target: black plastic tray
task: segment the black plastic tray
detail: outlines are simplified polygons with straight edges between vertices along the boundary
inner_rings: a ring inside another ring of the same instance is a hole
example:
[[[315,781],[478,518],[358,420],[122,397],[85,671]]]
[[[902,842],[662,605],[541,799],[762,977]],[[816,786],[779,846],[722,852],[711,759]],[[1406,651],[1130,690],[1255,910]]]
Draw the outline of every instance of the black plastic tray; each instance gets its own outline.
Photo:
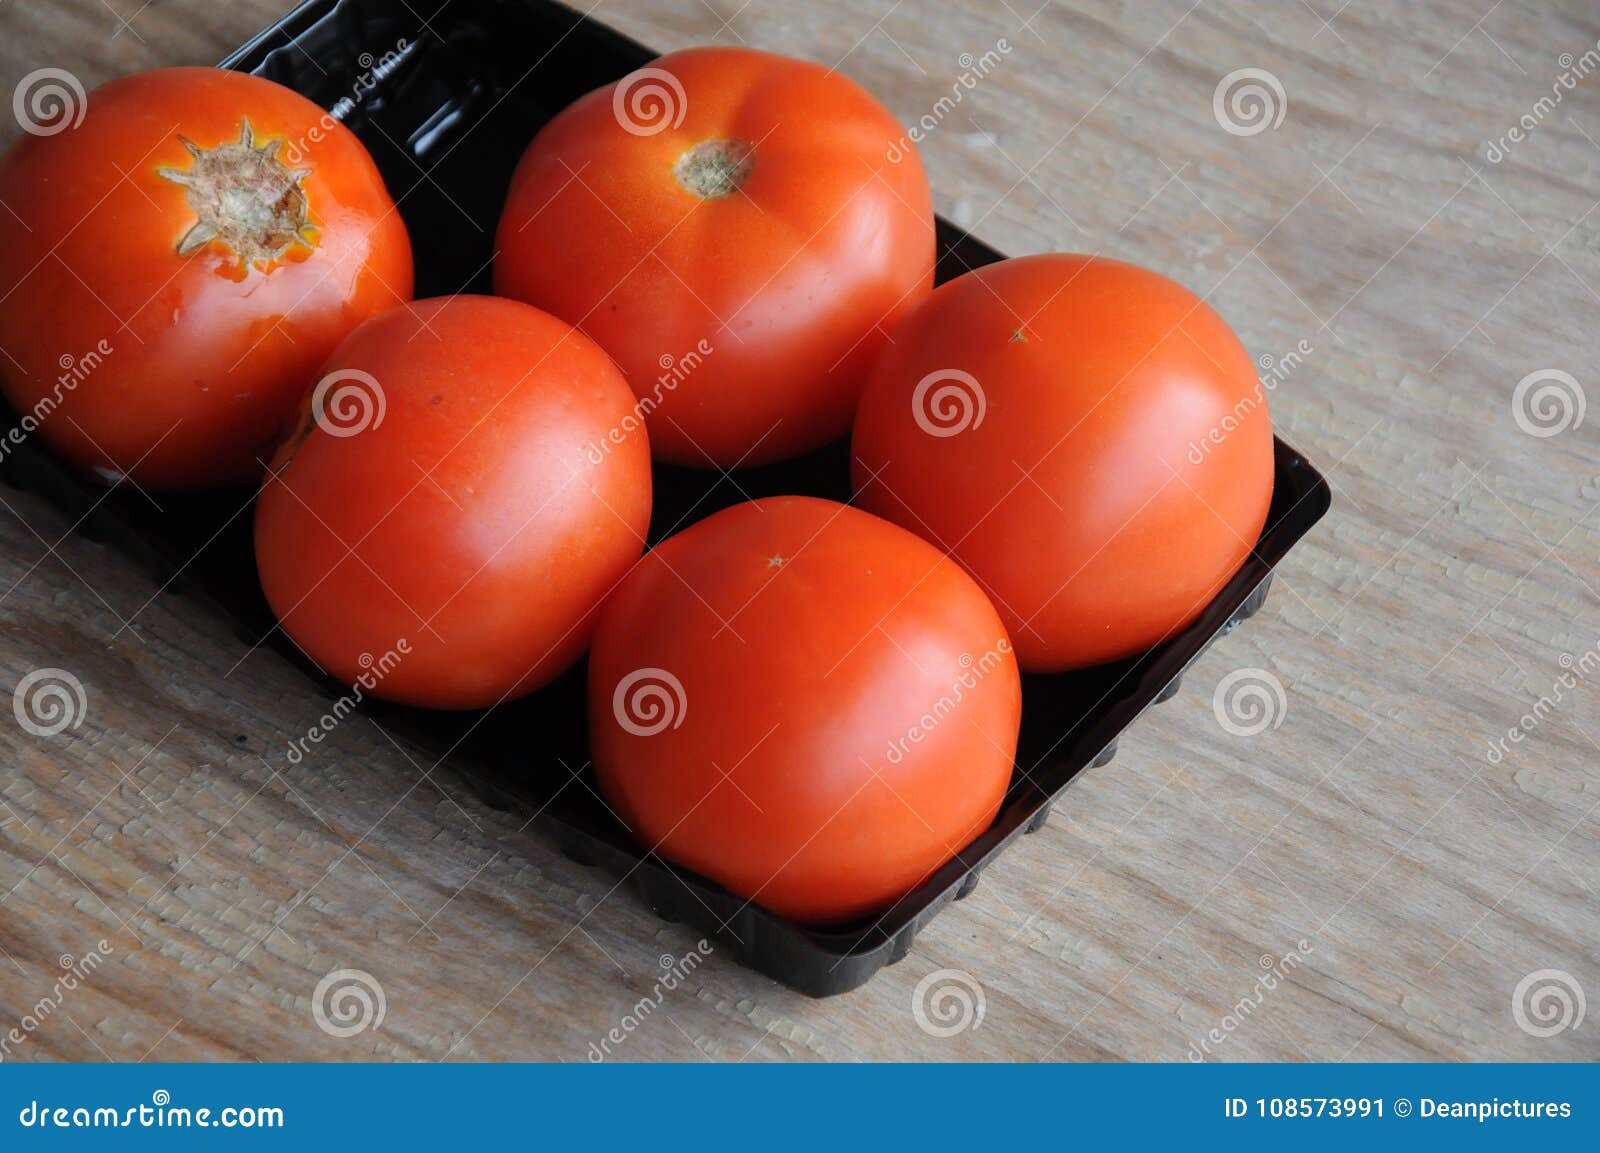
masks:
[[[1181,673],[1209,644],[1263,604],[1273,568],[1329,507],[1329,488],[1314,468],[1279,439],[1273,502],[1264,532],[1250,560],[1188,630],[1138,658],[1071,674],[1024,677],[1024,711],[1017,763],[1004,805],[992,827],[885,915],[870,923],[820,930],[797,925],[640,851],[597,799],[587,748],[583,666],[532,696],[486,712],[441,714],[373,702],[373,716],[423,744],[471,782],[487,802],[533,816],[569,857],[611,870],[663,918],[690,922],[748,965],[810,995],[846,992],[908,953],[915,935],[943,905],[972,891],[982,868],[1019,835],[1042,827],[1054,802],[1081,769],[1111,761],[1118,736],[1145,708],[1176,693]],[[571,100],[646,63],[655,53],[549,0],[454,0],[425,21],[407,5],[381,0],[309,0],[227,59],[223,66],[258,73],[297,89],[340,115],[372,151],[409,227],[415,251],[417,296],[489,291],[488,264],[498,212],[514,165],[538,126]],[[144,562],[172,590],[221,604],[250,645],[271,634],[270,645],[341,694],[278,632],[256,583],[244,489],[162,498],[160,513],[136,493],[103,490],[75,476],[31,439],[4,458],[0,481],[42,493],[68,512],[85,536],[110,542]],[[717,474],[658,466],[652,541],[692,511],[699,518],[749,496],[799,492],[848,501],[848,449],[841,443],[799,460],[738,473],[737,486]],[[1000,254],[940,220],[940,281],[1000,258]]]

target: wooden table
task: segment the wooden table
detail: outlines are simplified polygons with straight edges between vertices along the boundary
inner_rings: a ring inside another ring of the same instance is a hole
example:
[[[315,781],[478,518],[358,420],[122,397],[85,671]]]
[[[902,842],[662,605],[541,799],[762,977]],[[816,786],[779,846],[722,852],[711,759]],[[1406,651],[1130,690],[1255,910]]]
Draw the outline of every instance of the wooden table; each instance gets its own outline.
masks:
[[[808,1001],[714,953],[613,1051],[633,1059],[1600,1058],[1600,1021],[1541,1037],[1519,1026],[1513,994],[1536,971],[1600,996],[1600,517],[1600,412],[1551,436],[1513,403],[1528,374],[1560,370],[1600,405],[1600,74],[1563,86],[1600,35],[1592,5],[1542,2],[1076,3],[631,3],[604,0],[595,15],[658,48],[736,41],[839,64],[911,123],[953,90],[967,54],[1001,59],[923,142],[939,210],[1007,252],[1090,249],[1155,267],[1203,292],[1261,357],[1309,350],[1270,398],[1276,427],[1331,475],[1335,509],[1280,571],[1268,609],[1193,667],[1179,696],[1139,722],[1113,765],[1083,774],[1040,834],[1020,843],[920,937],[911,955],[852,995]],[[0,1026],[19,1022],[55,983],[63,955],[105,957],[7,1059],[583,1059],[695,941],[504,813],[479,803],[464,782],[362,719],[339,726],[312,766],[288,769],[280,751],[325,709],[321,692],[270,650],[247,650],[225,625],[69,525],[42,501],[0,488],[0,687],[44,665],[70,668],[88,688],[83,726],[49,739],[0,723]],[[283,0],[13,3],[0,7],[0,78],[7,91],[34,68],[62,66],[90,85],[139,68],[214,61],[283,11]],[[385,993],[382,1026],[335,1038],[313,1021],[313,990],[337,968],[369,972]],[[1237,668],[1265,669],[1286,689],[1278,726],[1238,737],[1214,717],[1213,690]],[[920,981],[939,970],[963,970],[982,990],[982,1020],[946,1038],[921,1028],[912,1004]],[[1265,125],[1213,98],[1224,76],[1244,68],[1271,72]],[[1502,754],[1489,752],[1542,696],[1553,701]],[[1526,138],[1490,149],[1527,115]]]

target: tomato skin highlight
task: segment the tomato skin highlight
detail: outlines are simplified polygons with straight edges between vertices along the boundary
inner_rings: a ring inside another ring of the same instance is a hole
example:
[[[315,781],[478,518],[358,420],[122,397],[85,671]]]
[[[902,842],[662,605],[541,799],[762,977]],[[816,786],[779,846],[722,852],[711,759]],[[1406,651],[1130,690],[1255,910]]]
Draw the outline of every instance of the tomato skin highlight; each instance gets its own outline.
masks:
[[[410,239],[375,166],[356,137],[299,94],[263,78],[211,68],[171,68],[125,76],[89,93],[83,123],[43,137],[24,133],[0,161],[0,253],[0,374],[8,400],[21,413],[41,412],[37,433],[78,468],[112,480],[124,474],[148,488],[183,489],[248,481],[257,475],[319,365],[347,333],[367,317],[412,297]],[[297,172],[310,230],[278,259],[247,268],[220,238],[177,252],[200,218],[183,183],[200,160],[184,141],[205,152],[239,143],[247,120],[257,149],[277,149],[261,166],[292,187]]]
[[[282,447],[257,504],[254,539],[261,585],[284,630],[321,668],[351,684],[403,638],[409,651],[374,685],[364,686],[371,695],[436,708],[482,708],[541,687],[579,658],[595,625],[594,610],[642,551],[652,506],[648,442],[643,428],[617,436],[633,419],[634,399],[609,358],[568,324],[528,306],[495,298],[465,296],[416,302],[367,321],[344,341],[324,369],[353,392],[326,391],[321,418],[314,414],[316,392],[308,397],[301,427]]]
[[[958,558],[995,600],[1026,671],[1053,672],[1105,662],[1144,651],[1193,621],[1245,560],[1263,528],[1273,491],[1273,436],[1264,393],[1250,356],[1223,320],[1190,291],[1146,269],[1098,257],[1045,255],[1002,261],[948,281],[901,323],[865,391],[852,434],[853,477],[859,505],[931,539]]]
[[[664,541],[644,557],[608,601],[596,632],[589,665],[591,749],[601,790],[639,842],[782,915],[816,925],[877,914],[916,886],[993,822],[1011,777],[1021,711],[1020,679],[1001,621],[982,592],[960,567],[911,533],[847,506],[805,497],[774,497],[728,508]]]
[[[816,448],[846,434],[864,377],[896,318],[932,288],[936,246],[931,198],[921,163],[891,115],[858,85],[817,65],[743,48],[708,47],[672,53],[613,85],[579,99],[540,130],[517,167],[496,240],[495,292],[529,302],[575,323],[607,350],[651,408],[651,442],[659,459],[694,467],[762,464]],[[714,158],[724,143],[735,147],[698,171],[713,193],[742,181],[734,192],[702,198],[679,178],[708,146]],[[638,120],[653,110],[659,122]]]

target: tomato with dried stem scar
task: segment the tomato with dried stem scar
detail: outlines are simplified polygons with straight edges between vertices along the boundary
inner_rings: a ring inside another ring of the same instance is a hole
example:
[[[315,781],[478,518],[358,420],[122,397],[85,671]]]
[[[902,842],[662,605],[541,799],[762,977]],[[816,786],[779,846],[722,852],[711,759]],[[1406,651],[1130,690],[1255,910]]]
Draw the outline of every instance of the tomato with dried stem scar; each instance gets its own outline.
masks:
[[[0,330],[0,373],[8,400],[49,444],[79,468],[113,483],[126,475],[146,488],[177,489],[246,481],[259,474],[277,436],[334,346],[363,319],[412,296],[412,260],[406,230],[372,160],[356,137],[310,100],[263,78],[211,68],[172,68],[126,76],[79,98],[71,92],[39,93],[39,109],[56,115],[24,122],[25,131],[0,166]]]
[[[815,64],[743,48],[709,47],[673,53],[574,103],[539,131],[516,171],[496,239],[495,291],[549,310],[585,330],[617,361],[648,410],[651,441],[659,459],[694,467],[752,465],[806,452],[845,434],[867,370],[896,318],[932,288],[936,244],[930,193],[920,160],[889,112],[850,79]]]

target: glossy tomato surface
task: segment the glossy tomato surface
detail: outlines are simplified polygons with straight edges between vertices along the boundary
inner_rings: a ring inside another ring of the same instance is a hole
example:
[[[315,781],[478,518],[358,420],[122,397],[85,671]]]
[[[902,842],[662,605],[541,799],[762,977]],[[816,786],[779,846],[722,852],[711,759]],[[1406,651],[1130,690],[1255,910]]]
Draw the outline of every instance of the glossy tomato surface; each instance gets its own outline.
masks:
[[[338,347],[307,403],[301,426],[281,448],[257,504],[255,542],[261,585],[284,630],[322,669],[374,696],[444,709],[487,706],[540,687],[580,657],[594,625],[593,611],[642,551],[651,508],[648,442],[634,422],[634,399],[613,364],[591,341],[565,323],[523,304],[492,298],[463,296],[400,307],[365,323]]]
[[[897,317],[931,289],[936,248],[930,195],[920,160],[891,115],[857,84],[818,65],[743,48],[711,47],[676,52],[574,103],[537,134],[517,169],[497,236],[496,291],[549,310],[582,328],[615,358],[650,411],[650,437],[658,458],[692,466],[755,464],[794,455],[845,435],[865,373]]]
[[[146,487],[186,488],[248,480],[258,473],[318,366],[361,320],[412,296],[412,262],[407,233],[373,163],[356,137],[304,97],[262,78],[209,68],[174,68],[132,75],[107,84],[30,126],[0,163],[0,316],[0,371],[9,401],[53,447],[80,468],[112,481],[125,474]]]
[[[958,558],[994,598],[1027,671],[1058,671],[1104,662],[1150,648],[1193,620],[1243,562],[1262,530],[1273,491],[1273,440],[1265,395],[1250,357],[1220,316],[1187,289],[1150,271],[1117,261],[1074,255],[1044,255],[988,265],[943,285],[899,326],[863,397],[852,436],[853,473],[859,504],[928,537]]]
[[[881,912],[951,858],[994,820],[1011,774],[1020,718],[1020,681],[1003,625],[985,596],[960,567],[911,533],[847,506],[805,497],[777,497],[733,506],[664,541],[640,561],[603,610],[589,664],[591,746],[601,790],[640,843],[778,913],[810,923],[840,922]]]

